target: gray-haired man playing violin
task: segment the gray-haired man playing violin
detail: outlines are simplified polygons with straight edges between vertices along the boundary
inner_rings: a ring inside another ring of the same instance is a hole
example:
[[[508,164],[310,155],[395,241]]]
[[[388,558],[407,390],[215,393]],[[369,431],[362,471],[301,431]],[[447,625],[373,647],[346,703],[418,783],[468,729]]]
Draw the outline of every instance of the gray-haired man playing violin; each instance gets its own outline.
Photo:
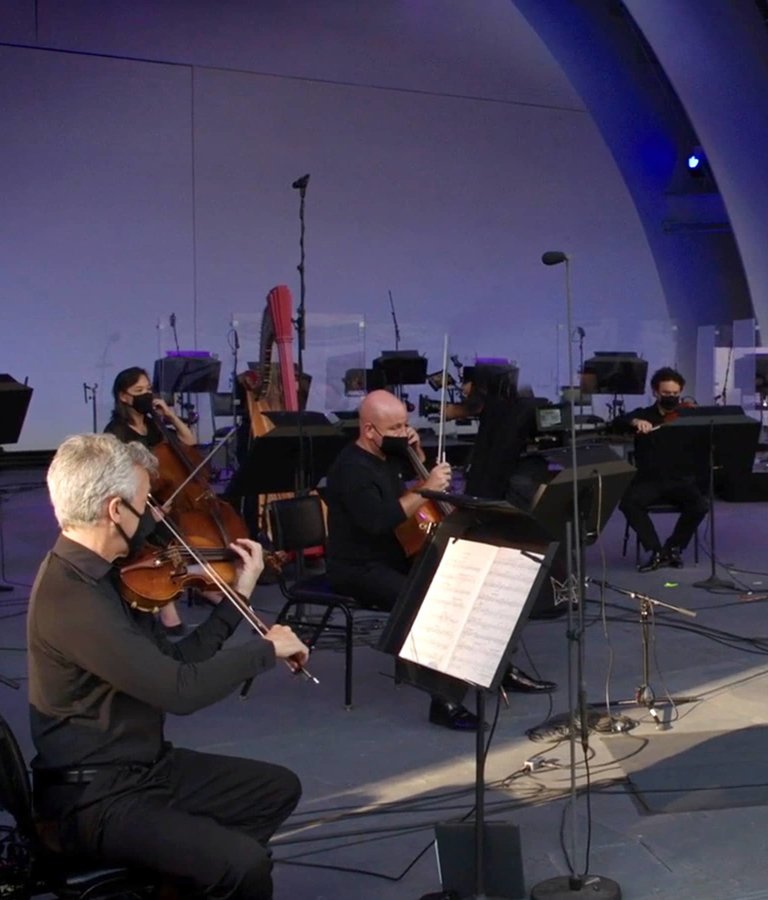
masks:
[[[80,435],[66,439],[57,452],[48,473],[48,487],[61,534],[41,566],[31,595],[28,618],[29,693],[32,736],[37,752],[33,765],[37,814],[58,821],[63,851],[92,856],[107,862],[141,866],[183,881],[189,889],[209,896],[269,900],[272,896],[271,865],[266,842],[297,805],[301,790],[298,778],[290,770],[266,762],[205,754],[170,746],[163,738],[165,713],[190,714],[232,693],[245,681],[273,667],[277,658],[306,662],[308,650],[289,628],[275,625],[262,636],[234,646],[224,646],[242,617],[228,602],[218,605],[195,631],[179,642],[170,642],[152,615],[133,610],[121,599],[114,561],[138,546],[154,522],[147,503],[154,456],[138,443],[123,444],[112,435]],[[235,591],[249,598],[263,567],[260,544],[240,539],[230,546],[240,558]]]

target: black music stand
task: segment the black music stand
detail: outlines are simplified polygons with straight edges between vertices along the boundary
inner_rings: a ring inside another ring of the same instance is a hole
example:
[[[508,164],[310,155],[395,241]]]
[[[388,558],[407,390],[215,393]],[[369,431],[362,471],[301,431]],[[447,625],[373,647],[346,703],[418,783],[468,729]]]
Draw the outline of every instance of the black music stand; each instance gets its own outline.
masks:
[[[399,678],[417,687],[449,697],[462,699],[468,687],[475,690],[478,722],[485,722],[486,693],[498,691],[508,666],[508,661],[553,561],[558,544],[551,542],[539,554],[509,536],[509,524],[527,514],[510,504],[454,495],[442,495],[458,507],[439,525],[435,535],[413,567],[381,637],[378,648],[405,661]],[[484,768],[486,752],[483,727],[476,731],[475,760],[475,822],[436,826],[444,890],[457,892],[463,898],[520,898],[525,896],[518,827],[505,823],[484,822]],[[432,583],[441,577],[440,569],[449,546],[457,541],[513,550],[509,563],[517,577],[504,588],[503,622],[499,621],[498,586],[482,592],[459,629],[455,648],[449,659],[431,660],[429,665],[418,662],[420,642],[432,627],[419,616],[435,614],[445,621],[443,595],[429,594]],[[476,651],[478,639],[486,651],[475,666],[466,661]],[[467,674],[475,669],[477,681]],[[432,607],[422,605],[426,599]]]
[[[425,384],[427,379],[427,359],[419,354],[417,350],[399,350],[395,351],[383,351],[379,357],[373,360],[373,373],[383,373],[385,386],[399,386]]]
[[[275,427],[265,435],[252,440],[247,456],[237,474],[241,493],[260,494],[288,492],[314,488],[325,475],[338,454],[349,441],[349,436],[323,413],[310,411],[295,412],[285,411],[270,411],[263,414]]]
[[[719,578],[716,574],[716,539],[714,494],[716,469],[723,479],[734,482],[751,474],[760,431],[760,422],[746,415],[740,406],[682,407],[675,421],[647,436],[655,442],[655,452],[677,460],[676,467],[693,472],[698,484],[707,484],[709,507],[710,576],[706,579],[693,583],[693,586],[715,592],[739,592],[743,590],[733,582]]]
[[[590,376],[590,391],[594,394],[612,394],[613,399],[609,406],[612,418],[623,413],[623,400],[619,400],[619,395],[644,394],[648,366],[648,362],[640,358],[633,352],[596,352],[594,356],[583,363],[582,380],[586,376]]]
[[[158,393],[168,394],[187,393],[212,393],[218,390],[221,362],[213,357],[187,356],[171,356],[154,361],[153,390]]]
[[[29,386],[20,383],[7,373],[0,373],[0,445],[17,443],[20,436],[33,391]],[[7,583],[5,572],[4,520],[3,509],[4,493],[0,488],[0,592],[9,592],[14,590],[13,586]]]

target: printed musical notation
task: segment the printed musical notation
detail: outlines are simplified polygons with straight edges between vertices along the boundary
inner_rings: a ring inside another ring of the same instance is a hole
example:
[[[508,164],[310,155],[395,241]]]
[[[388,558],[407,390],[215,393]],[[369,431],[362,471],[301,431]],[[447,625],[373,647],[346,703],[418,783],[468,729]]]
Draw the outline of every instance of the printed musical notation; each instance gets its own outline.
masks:
[[[490,686],[541,566],[543,558],[514,548],[496,546],[476,541],[457,539],[449,542],[414,622],[401,648],[400,657],[482,687]]]

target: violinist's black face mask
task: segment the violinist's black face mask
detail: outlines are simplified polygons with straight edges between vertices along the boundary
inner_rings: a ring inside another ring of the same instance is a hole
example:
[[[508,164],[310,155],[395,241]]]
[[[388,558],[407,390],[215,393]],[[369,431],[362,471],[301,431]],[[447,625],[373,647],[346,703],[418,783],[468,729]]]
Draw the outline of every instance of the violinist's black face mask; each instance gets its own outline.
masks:
[[[129,537],[121,525],[115,522],[115,526],[121,536],[125,540],[127,547],[127,556],[131,557],[137,554],[143,547],[147,539],[155,530],[157,524],[148,505],[143,513],[139,513],[127,500],[121,498],[120,502],[130,510],[135,515],[138,520],[138,526],[133,535]]]
[[[667,411],[674,410],[679,405],[680,399],[679,395],[673,395],[669,396],[661,396],[659,399],[659,404],[661,408]]]
[[[138,412],[143,415],[151,414],[153,411],[153,405],[154,395],[150,392],[133,396],[132,401],[133,408]]]

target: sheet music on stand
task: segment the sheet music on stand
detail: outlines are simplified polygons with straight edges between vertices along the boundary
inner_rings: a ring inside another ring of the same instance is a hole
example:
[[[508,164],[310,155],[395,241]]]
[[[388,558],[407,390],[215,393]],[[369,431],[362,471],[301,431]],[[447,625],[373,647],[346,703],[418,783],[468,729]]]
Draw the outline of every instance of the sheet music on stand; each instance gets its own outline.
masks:
[[[460,538],[452,538],[447,543],[438,567],[399,653],[401,658],[486,689],[490,689],[504,663],[511,635],[515,632],[545,557],[515,548]]]

